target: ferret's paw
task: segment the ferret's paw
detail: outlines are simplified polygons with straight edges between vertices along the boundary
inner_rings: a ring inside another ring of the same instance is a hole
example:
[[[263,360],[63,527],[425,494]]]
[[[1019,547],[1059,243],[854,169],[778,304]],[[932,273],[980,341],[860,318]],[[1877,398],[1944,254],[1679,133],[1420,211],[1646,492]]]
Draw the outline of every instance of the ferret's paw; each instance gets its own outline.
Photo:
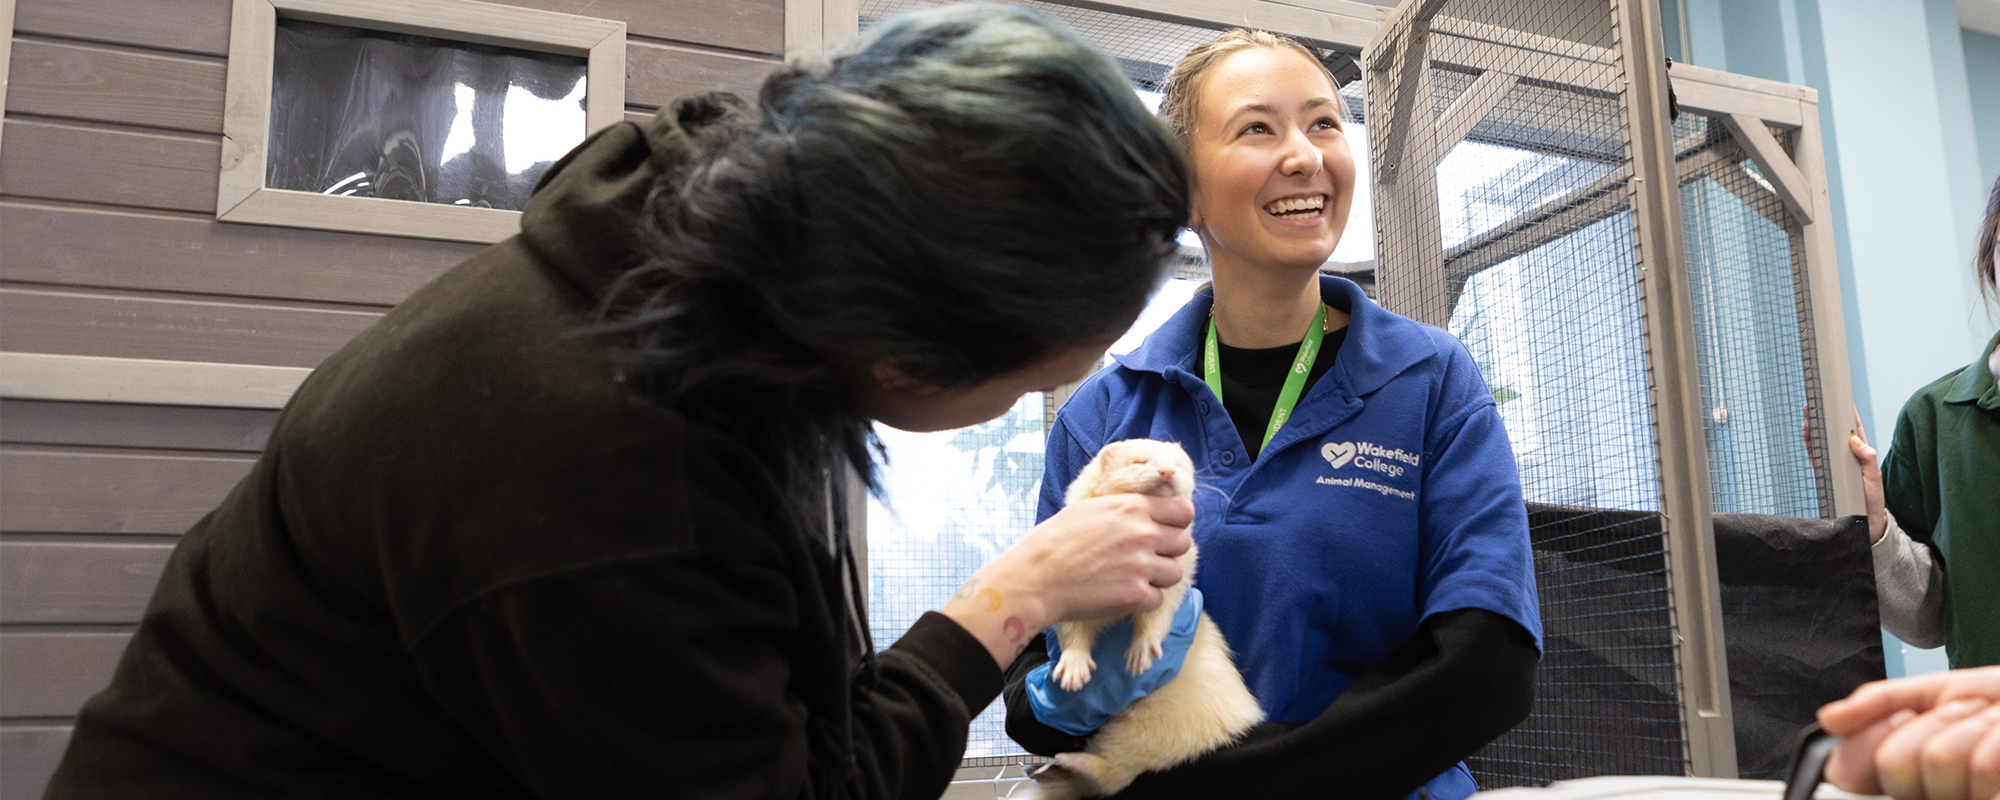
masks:
[[[1088,797],[1106,794],[1109,788],[1106,784],[1110,765],[1100,756],[1086,752],[1067,752],[1056,754],[1052,763],[1046,765],[1042,774],[1034,777],[1045,786],[1060,783],[1076,797]]]
[[[1162,642],[1144,641],[1134,641],[1128,649],[1127,656],[1127,668],[1130,673],[1136,675],[1144,673],[1163,655]]]
[[[1064,650],[1058,662],[1052,669],[1051,674],[1062,688],[1068,691],[1077,691],[1087,684],[1096,665],[1088,650],[1080,649]]]

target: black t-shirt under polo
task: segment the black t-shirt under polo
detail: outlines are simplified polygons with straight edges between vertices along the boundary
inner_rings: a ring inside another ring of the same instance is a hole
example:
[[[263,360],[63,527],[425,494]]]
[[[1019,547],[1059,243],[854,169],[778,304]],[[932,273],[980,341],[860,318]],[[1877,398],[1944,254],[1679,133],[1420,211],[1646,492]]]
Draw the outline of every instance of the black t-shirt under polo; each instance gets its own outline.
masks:
[[[1253,460],[1259,455],[1265,432],[1287,376],[1298,354],[1299,342],[1273,348],[1249,349],[1231,347],[1218,341],[1224,406]],[[1347,328],[1343,328],[1325,333],[1321,349],[1309,371],[1305,390],[1309,390],[1333,365],[1346,336]]]

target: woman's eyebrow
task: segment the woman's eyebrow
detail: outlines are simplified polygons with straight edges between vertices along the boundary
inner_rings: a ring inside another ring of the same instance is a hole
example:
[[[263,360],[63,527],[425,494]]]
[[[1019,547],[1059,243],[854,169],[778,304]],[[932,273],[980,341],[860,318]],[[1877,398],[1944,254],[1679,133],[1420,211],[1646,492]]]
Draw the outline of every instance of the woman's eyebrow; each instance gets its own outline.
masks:
[[[1257,102],[1241,106],[1228,118],[1232,120],[1247,113],[1255,112],[1269,114],[1275,114],[1279,113],[1276,107],[1266,103]],[[1306,101],[1301,107],[1301,111],[1309,111],[1335,105],[1331,98],[1322,96]]]

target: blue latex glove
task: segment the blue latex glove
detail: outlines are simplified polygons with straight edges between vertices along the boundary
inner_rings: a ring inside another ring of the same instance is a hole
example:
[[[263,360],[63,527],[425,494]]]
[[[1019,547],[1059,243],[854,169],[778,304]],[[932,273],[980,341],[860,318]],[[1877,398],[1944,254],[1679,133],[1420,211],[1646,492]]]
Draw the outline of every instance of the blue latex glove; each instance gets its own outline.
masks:
[[[1172,626],[1162,645],[1163,655],[1145,672],[1136,676],[1126,670],[1126,652],[1132,640],[1133,626],[1128,616],[1102,631],[1093,644],[1092,655],[1098,667],[1092,672],[1090,681],[1076,693],[1065,690],[1050,679],[1050,671],[1061,658],[1062,648],[1053,629],[1045,636],[1050,661],[1030,671],[1024,686],[1035,717],[1049,727],[1074,735],[1085,735],[1101,727],[1106,720],[1178,674],[1196,630],[1203,602],[1200,590],[1190,587],[1175,615]]]

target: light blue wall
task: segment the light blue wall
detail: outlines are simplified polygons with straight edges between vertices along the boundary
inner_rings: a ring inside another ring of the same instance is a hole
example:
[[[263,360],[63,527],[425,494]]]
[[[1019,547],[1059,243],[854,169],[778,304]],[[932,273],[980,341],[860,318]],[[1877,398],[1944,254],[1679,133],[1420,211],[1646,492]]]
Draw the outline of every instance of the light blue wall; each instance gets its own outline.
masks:
[[[1961,29],[1961,39],[1971,108],[1981,167],[1981,185],[1990,188],[1996,178],[2000,176],[2000,37],[1967,29]]]
[[[1933,379],[1972,360],[1996,325],[1977,296],[1968,263],[1995,165],[2000,163],[2000,125],[1990,121],[2000,110],[2000,38],[1960,32],[1952,0],[1685,0],[1694,64],[1815,87],[1819,93],[1856,403],[1878,448],[1906,397]],[[1891,674],[1942,668],[1941,652],[1905,651],[1891,640]]]

